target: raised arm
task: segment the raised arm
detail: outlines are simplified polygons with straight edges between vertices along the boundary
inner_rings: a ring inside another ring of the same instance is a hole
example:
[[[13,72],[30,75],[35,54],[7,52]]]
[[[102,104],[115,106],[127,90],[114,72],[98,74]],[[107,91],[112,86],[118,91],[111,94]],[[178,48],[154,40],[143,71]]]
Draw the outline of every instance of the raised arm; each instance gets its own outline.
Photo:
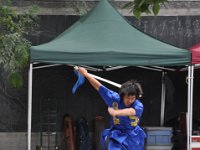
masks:
[[[86,78],[87,78],[91,85],[98,91],[99,89],[102,85],[101,83],[90,75],[85,68],[79,67],[81,68],[75,67],[73,68],[75,69],[82,75]]]
[[[111,107],[113,102],[116,101],[114,102],[119,102],[120,99],[119,94],[109,89],[104,86],[97,80],[89,74],[85,68],[81,68],[75,67],[76,70],[82,75],[86,78],[87,78],[90,83],[98,92],[106,104],[107,106]]]

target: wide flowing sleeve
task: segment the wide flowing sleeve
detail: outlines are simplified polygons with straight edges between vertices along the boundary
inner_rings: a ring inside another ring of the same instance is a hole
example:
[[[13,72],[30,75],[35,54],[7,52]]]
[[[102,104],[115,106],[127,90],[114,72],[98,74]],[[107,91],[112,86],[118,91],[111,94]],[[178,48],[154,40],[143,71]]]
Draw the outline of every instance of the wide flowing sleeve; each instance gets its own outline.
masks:
[[[106,104],[106,105],[111,107],[113,102],[119,102],[120,99],[119,94],[109,89],[102,85],[99,89],[98,91],[100,95]]]
[[[139,119],[142,115],[144,107],[142,103],[138,100],[137,99],[137,103],[132,107],[135,109],[136,113],[135,117],[136,115]]]

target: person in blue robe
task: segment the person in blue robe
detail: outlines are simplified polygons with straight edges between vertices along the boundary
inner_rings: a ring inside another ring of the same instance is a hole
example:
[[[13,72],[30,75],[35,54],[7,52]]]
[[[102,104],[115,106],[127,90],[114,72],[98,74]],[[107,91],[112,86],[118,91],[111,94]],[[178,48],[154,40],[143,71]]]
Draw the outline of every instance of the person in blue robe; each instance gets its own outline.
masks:
[[[107,149],[110,150],[144,150],[144,140],[146,136],[145,132],[142,129],[138,124],[139,124],[142,113],[144,108],[143,105],[139,99],[139,98],[143,93],[141,86],[138,82],[133,80],[125,82],[121,87],[119,91],[119,93],[113,91],[107,88],[89,74],[85,68],[79,68],[78,71],[81,75],[83,75],[98,92],[108,107],[108,111],[111,116],[110,127],[109,129],[105,129],[102,134],[101,139],[101,141],[103,149],[109,148]],[[106,144],[107,142],[108,140],[108,145]]]

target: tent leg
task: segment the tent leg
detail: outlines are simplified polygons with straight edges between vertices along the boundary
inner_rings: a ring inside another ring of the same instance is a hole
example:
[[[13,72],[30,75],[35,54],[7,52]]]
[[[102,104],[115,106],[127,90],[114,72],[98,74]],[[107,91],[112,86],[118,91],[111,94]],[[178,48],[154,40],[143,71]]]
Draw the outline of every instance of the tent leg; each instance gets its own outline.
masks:
[[[33,69],[33,64],[30,64],[29,73],[28,89],[28,126],[27,133],[28,131],[28,136],[27,140],[28,150],[31,150],[31,130],[32,114],[32,85]]]
[[[165,82],[164,80],[166,72],[162,72],[162,84],[161,99],[161,114],[160,118],[161,116],[160,121],[160,126],[163,126],[164,124],[164,120],[165,106],[165,95],[166,91]]]
[[[189,133],[190,129],[190,126],[189,128],[190,122],[189,124],[190,119],[189,121],[190,115],[189,116],[190,112],[190,82],[189,77],[190,79],[190,75],[191,69],[190,71],[190,66],[188,66],[188,78],[187,82],[188,86],[188,97],[187,95],[188,99],[187,114],[187,118],[186,116],[187,120],[187,150],[191,149],[190,148],[190,141],[189,143],[190,139],[189,136],[190,138],[190,131]]]
[[[187,121],[187,150],[191,150],[192,146],[191,148],[192,140],[192,125],[193,109],[193,87],[194,71],[194,66],[192,65],[193,66],[189,66],[188,69],[188,106]]]
[[[190,95],[190,149],[192,149],[191,145],[192,147],[192,130],[193,124],[192,126],[193,114],[193,87],[194,73],[194,65],[192,65],[191,68],[191,76],[190,81],[191,79],[190,86],[190,92],[191,90]]]

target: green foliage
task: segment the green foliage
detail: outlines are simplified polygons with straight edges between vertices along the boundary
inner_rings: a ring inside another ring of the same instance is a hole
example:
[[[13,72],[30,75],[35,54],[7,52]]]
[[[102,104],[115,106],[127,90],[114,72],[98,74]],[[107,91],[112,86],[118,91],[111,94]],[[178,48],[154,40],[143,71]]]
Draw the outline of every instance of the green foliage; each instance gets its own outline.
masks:
[[[17,88],[18,88],[22,87],[23,83],[23,79],[21,73],[20,72],[16,72],[11,74],[10,73],[9,80],[10,84]]]
[[[15,87],[21,87],[23,82],[23,79],[21,74],[25,66],[26,67],[29,63],[29,49],[31,45],[31,43],[25,38],[29,32],[33,31],[36,26],[37,28],[37,22],[36,24],[37,16],[33,14],[36,10],[35,6],[26,12],[26,13],[18,15],[11,7],[3,5],[2,6],[0,2],[0,66],[1,66],[5,69],[8,74],[8,78],[11,84]]]
[[[164,2],[168,2],[168,0],[133,0],[133,1],[126,3],[123,8],[130,9],[130,13],[131,11],[138,20],[140,18],[142,13],[144,13],[148,14],[152,12],[155,14],[153,15],[157,15],[160,9],[160,5],[166,3]]]
[[[73,0],[75,1],[71,1],[72,7],[72,8],[75,12],[77,15],[82,15],[86,14],[89,10],[90,8],[86,1],[84,0]]]

